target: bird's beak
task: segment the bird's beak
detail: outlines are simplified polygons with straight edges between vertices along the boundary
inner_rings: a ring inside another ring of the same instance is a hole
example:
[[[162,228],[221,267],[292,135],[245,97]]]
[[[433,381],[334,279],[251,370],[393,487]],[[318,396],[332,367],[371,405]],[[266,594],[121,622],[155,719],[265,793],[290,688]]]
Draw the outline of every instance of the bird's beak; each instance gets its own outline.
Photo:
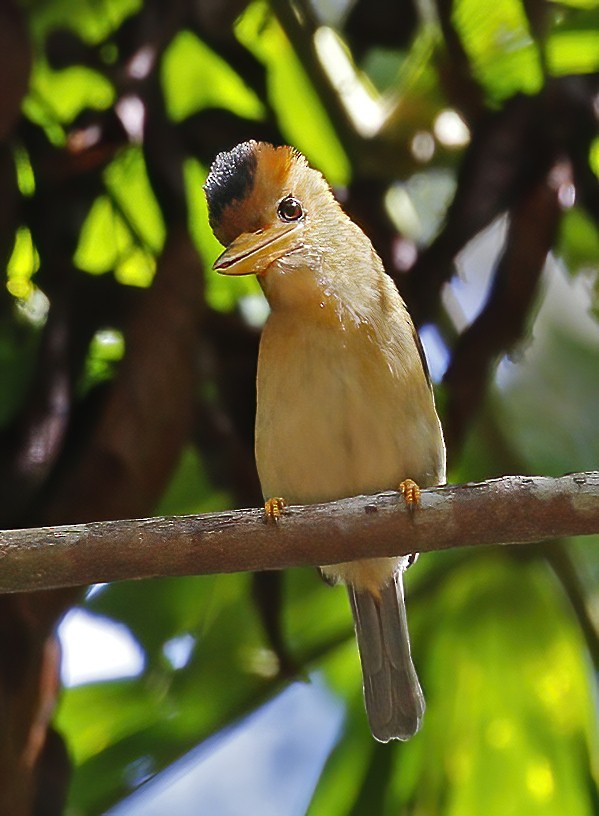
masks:
[[[297,229],[297,223],[282,223],[272,225],[265,229],[239,235],[216,260],[213,267],[216,271],[222,274],[232,275],[263,274],[271,264],[293,250],[300,247],[293,232]]]

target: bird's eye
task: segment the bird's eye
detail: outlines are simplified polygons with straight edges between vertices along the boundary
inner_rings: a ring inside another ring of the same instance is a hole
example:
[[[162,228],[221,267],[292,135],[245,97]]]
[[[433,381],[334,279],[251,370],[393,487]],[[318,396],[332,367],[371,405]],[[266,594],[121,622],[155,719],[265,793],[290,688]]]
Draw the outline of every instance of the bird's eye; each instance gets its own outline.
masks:
[[[277,213],[280,219],[286,222],[291,222],[299,220],[303,215],[303,210],[300,202],[292,196],[287,196],[279,202]]]

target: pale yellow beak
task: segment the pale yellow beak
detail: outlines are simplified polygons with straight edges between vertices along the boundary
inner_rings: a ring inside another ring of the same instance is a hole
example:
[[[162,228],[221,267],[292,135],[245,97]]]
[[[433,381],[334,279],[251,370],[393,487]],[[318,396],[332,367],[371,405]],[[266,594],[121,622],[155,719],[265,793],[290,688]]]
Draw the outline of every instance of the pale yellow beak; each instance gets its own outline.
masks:
[[[298,225],[294,223],[276,223],[263,230],[259,230],[253,233],[241,233],[216,260],[213,267],[216,271],[222,274],[232,275],[263,274],[272,263],[300,246],[293,234]]]

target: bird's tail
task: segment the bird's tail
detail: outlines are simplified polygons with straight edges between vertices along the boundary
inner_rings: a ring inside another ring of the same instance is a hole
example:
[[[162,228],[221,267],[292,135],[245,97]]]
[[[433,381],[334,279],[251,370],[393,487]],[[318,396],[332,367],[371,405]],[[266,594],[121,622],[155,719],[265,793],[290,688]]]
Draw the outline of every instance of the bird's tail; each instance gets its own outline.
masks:
[[[365,704],[371,730],[374,737],[383,743],[393,739],[406,740],[413,736],[420,728],[425,708],[424,698],[411,656],[403,587],[402,571],[399,570],[392,581],[380,591],[380,599],[375,598],[369,591],[357,591],[350,585],[348,589],[362,666]]]

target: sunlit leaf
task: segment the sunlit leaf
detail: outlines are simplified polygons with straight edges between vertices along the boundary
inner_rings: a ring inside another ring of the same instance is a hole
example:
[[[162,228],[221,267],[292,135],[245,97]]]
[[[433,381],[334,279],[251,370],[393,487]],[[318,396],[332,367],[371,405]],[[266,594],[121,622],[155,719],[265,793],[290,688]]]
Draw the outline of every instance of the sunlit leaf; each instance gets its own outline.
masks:
[[[106,186],[118,208],[137,241],[146,246],[157,255],[163,247],[165,236],[164,221],[149,181],[142,151],[140,147],[131,147],[118,155],[107,168],[104,175]]]
[[[206,474],[197,451],[189,445],[183,451],[178,466],[170,483],[162,497],[156,509],[157,515],[191,514],[209,512],[220,510],[230,505],[230,497],[223,491],[215,491]]]
[[[383,805],[377,813],[391,814],[417,807],[416,812],[453,814],[461,816],[531,812],[542,814],[590,814],[591,798],[581,757],[595,750],[591,725],[595,717],[592,680],[576,627],[546,570],[540,565],[515,565],[504,559],[481,555],[450,575],[450,579],[423,605],[410,608],[416,656],[428,702],[422,733],[409,742],[374,749],[362,721],[350,715],[343,738],[331,756],[309,813],[352,813],[351,807],[365,798],[370,783],[372,802],[381,796],[374,771],[370,778],[366,769],[373,750],[392,761]],[[342,797],[335,805],[335,795]]]
[[[30,97],[25,101],[25,109],[29,116],[43,125],[49,119],[55,119],[62,123],[70,123],[85,107],[101,110],[108,108],[115,101],[115,93],[112,84],[101,74],[85,66],[78,65],[58,71],[53,71],[41,60],[35,63],[31,83]]]
[[[347,158],[333,129],[326,113],[308,79],[303,68],[285,34],[263,0],[255,0],[246,10],[236,25],[237,38],[267,67],[271,100],[275,107],[280,124],[287,140],[315,161],[332,184],[344,184],[348,182],[350,173]]]
[[[17,181],[19,189],[22,195],[29,198],[35,192],[35,179],[30,159],[24,148],[20,146],[16,146],[14,150],[15,164],[17,172]]]
[[[453,6],[453,20],[460,35],[465,49],[471,61],[474,74],[484,87],[492,100],[498,101],[518,92],[533,93],[539,91],[543,81],[539,54],[531,36],[523,5],[519,0],[498,0],[492,4],[486,3],[482,4],[474,0],[460,0]]]
[[[164,57],[162,77],[169,114],[173,120],[180,121],[203,107],[218,106],[228,107],[242,117],[259,118],[264,114],[263,106],[255,94],[229,65],[190,31],[181,31],[171,44]]]
[[[113,329],[103,329],[94,335],[89,347],[83,376],[79,385],[79,392],[83,395],[92,387],[104,381],[112,379],[116,372],[116,368],[123,356],[125,348],[124,339],[122,333]]]
[[[552,3],[559,8],[567,8],[591,10],[597,9],[597,0],[551,0]]]
[[[452,577],[427,613],[433,616],[427,646],[429,652],[423,678],[429,705],[422,738],[426,743],[425,762],[419,781],[426,792],[419,800],[422,804],[439,802],[445,791],[446,814],[556,813],[589,813],[589,805],[585,774],[579,761],[580,751],[594,751],[591,727],[595,717],[592,681],[577,627],[548,572],[539,564],[515,565],[500,559],[480,557]]]
[[[595,28],[588,31],[571,31],[555,32],[550,38],[547,45],[547,52],[548,62],[552,73],[557,75],[585,73],[589,73],[597,71],[599,67],[599,55],[597,45],[597,32],[599,25],[599,16]]]
[[[33,285],[31,279],[34,274],[39,268],[39,255],[33,243],[30,230],[26,227],[20,227],[16,232],[14,248],[7,266],[8,279],[7,284],[8,291],[15,297],[25,299],[31,294]]]
[[[118,282],[128,285],[143,287],[149,286],[153,278],[156,268],[156,262],[154,256],[147,251],[137,246],[132,246],[129,250],[122,255],[119,259],[115,269],[115,277]]]
[[[102,712],[126,687],[138,701],[122,719],[107,716],[102,724],[81,736],[74,752],[81,759],[71,797],[85,811],[99,812],[132,790],[149,774],[157,772],[213,732],[254,707],[278,688],[261,670],[262,662],[256,659],[263,648],[261,631],[244,589],[251,576],[239,575],[225,577],[187,578],[111,586],[88,602],[91,610],[126,622],[148,656],[148,670],[135,681],[119,681],[66,691],[61,709],[61,721],[71,732],[84,704]],[[176,671],[165,657],[164,644],[185,632],[192,635],[197,643],[184,670]],[[144,767],[144,774],[137,775],[131,770]]]
[[[131,243],[131,236],[120,215],[116,213],[113,205],[107,196],[103,195],[96,200],[90,210],[80,234],[79,243],[73,259],[76,266],[80,269],[93,273],[101,273],[114,269],[120,255]]]
[[[60,727],[77,735],[69,742],[74,762],[78,765],[101,752],[116,741],[147,726],[149,715],[157,701],[150,685],[144,683],[138,679],[109,681],[98,684],[89,684],[70,689],[66,694],[66,698],[59,711],[58,719]],[[102,717],[89,717],[88,712],[95,709],[101,703]]]
[[[105,173],[107,193],[96,199],[81,230],[79,243],[74,256],[76,267],[92,273],[114,271],[118,281],[129,285],[146,286],[151,282],[156,266],[155,256],[159,253],[164,243],[165,233],[164,223],[148,180],[141,151],[137,148],[131,148],[121,154],[110,164]]]
[[[104,0],[100,3],[93,0],[85,0],[75,3],[70,0],[46,0],[35,4],[35,14],[31,14],[32,26],[35,35],[40,38],[51,29],[58,28],[70,28],[86,41],[92,43],[101,42],[115,30],[119,27],[122,21],[139,9],[141,5],[141,0]],[[33,6],[33,2],[27,2],[23,5]]]
[[[595,175],[599,177],[599,136],[593,140],[591,146],[589,156],[589,164]]]
[[[558,246],[558,252],[565,262],[569,271],[575,273],[585,270],[599,270],[599,232],[596,225],[582,209],[575,207],[564,213],[560,226],[560,238]]]

